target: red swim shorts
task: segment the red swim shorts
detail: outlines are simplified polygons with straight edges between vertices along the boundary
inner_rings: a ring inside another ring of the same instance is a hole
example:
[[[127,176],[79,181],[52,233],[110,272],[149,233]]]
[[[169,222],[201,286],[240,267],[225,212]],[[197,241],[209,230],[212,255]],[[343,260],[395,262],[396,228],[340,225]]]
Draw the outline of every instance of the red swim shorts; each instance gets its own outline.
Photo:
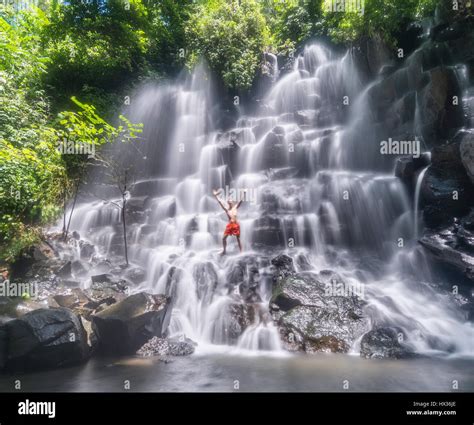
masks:
[[[240,236],[240,225],[237,223],[233,222],[229,222],[226,227],[225,230],[224,235],[227,236]]]

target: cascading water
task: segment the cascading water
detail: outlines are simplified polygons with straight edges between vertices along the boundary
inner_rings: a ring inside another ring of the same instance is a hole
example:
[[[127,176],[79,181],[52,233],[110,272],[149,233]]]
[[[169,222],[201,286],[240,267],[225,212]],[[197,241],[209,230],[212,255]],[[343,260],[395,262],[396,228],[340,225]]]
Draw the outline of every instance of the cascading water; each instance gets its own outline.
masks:
[[[264,100],[266,112],[252,116],[242,116],[231,131],[223,132],[213,125],[212,89],[204,68],[200,67],[183,83],[144,87],[133,101],[129,117],[134,122],[144,122],[144,142],[138,145],[141,153],[126,160],[143,174],[131,191],[129,206],[135,214],[129,224],[130,262],[146,270],[146,278],[132,290],[170,294],[175,302],[169,331],[171,335],[184,334],[198,343],[198,351],[233,347],[248,352],[281,351],[279,333],[267,310],[272,290],[270,259],[283,250],[294,258],[304,258],[304,262],[295,262],[297,268],[320,270],[330,268],[340,274],[346,281],[364,283],[368,314],[373,326],[389,324],[401,327],[418,351],[472,353],[473,327],[465,323],[445,296],[434,291],[427,282],[436,281],[422,253],[411,240],[417,228],[417,209],[413,215],[413,203],[399,180],[392,175],[393,158],[381,158],[370,98],[373,85],[362,87],[350,53],[338,58],[321,45],[315,44],[306,47],[295,63],[294,70],[278,78]],[[122,248],[120,215],[114,207],[101,201],[88,201],[76,208],[71,227],[93,242],[105,257],[119,256]],[[255,196],[245,202],[239,212],[244,252],[237,255],[234,241],[229,240],[229,255],[221,258],[219,250],[226,217],[212,197],[212,188],[244,188]],[[400,240],[406,241],[402,250]]]

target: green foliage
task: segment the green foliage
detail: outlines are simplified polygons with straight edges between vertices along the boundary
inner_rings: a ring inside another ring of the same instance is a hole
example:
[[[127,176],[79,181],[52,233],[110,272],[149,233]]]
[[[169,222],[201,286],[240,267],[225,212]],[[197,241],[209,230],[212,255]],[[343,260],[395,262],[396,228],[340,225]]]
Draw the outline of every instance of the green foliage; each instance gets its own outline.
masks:
[[[147,11],[140,0],[94,0],[88,1],[72,0],[66,3],[61,3],[51,11],[50,23],[44,30],[45,54],[50,59],[45,81],[50,88],[49,93],[53,93],[62,108],[72,95],[82,95],[81,90],[94,87],[108,91],[116,90],[138,74],[145,65],[144,56],[147,50],[148,39],[145,33],[147,26]]]
[[[27,13],[15,16],[15,25],[11,25],[8,21],[13,21],[11,12],[6,10],[0,20],[0,121],[0,258],[11,258],[16,255],[17,251],[36,237],[38,233],[30,226],[34,223],[42,223],[46,221],[42,211],[50,211],[57,201],[60,186],[59,182],[64,178],[64,170],[60,154],[56,150],[57,135],[55,131],[48,123],[48,103],[41,88],[40,79],[45,72],[47,60],[42,56],[38,32],[43,28],[47,21],[42,11],[35,9]]]
[[[96,108],[92,105],[85,104],[72,97],[71,99],[77,107],[78,111],[64,111],[58,114],[56,122],[56,133],[59,142],[67,145],[71,144],[77,147],[76,152],[81,152],[80,148],[89,146],[92,149],[85,149],[85,151],[94,152],[104,144],[118,141],[127,142],[137,138],[142,131],[143,124],[133,124],[127,118],[122,115],[118,116],[121,124],[116,127],[110,124],[97,114]],[[89,155],[72,155],[66,154],[63,158],[66,164],[69,177],[76,179],[81,177],[88,163]]]
[[[192,0],[152,0],[146,2],[148,18],[148,23],[146,33],[148,37],[148,44],[147,59],[154,69],[162,73],[175,73],[179,71],[183,64],[183,58],[181,54],[186,48],[186,24],[193,11],[193,6],[195,2]]]
[[[265,13],[268,18],[273,38],[278,50],[287,49],[291,46],[295,46],[315,35],[321,35],[325,33],[322,18],[321,4],[322,0],[290,0],[286,1],[274,0],[266,0],[265,5]]]
[[[363,14],[356,11],[344,12],[335,12],[331,10],[331,0],[324,0],[323,6],[324,16],[327,22],[328,31],[333,40],[337,42],[352,42],[364,36],[372,37],[379,34],[388,44],[394,44],[396,39],[396,35],[405,30],[408,23],[429,14],[433,12],[438,0],[365,0]]]
[[[246,90],[250,88],[261,60],[262,54],[270,42],[269,30],[260,3],[256,0],[208,0],[197,7],[186,28],[186,32],[191,53],[188,58],[188,65],[194,66],[200,57],[204,57],[215,72],[220,75],[223,81],[228,88],[240,90]]]
[[[43,36],[49,22],[43,11],[35,8],[29,11],[14,15],[11,11],[4,11],[0,20],[0,211],[0,259],[12,260],[20,251],[39,236],[37,226],[48,223],[58,215],[64,196],[70,192],[73,179],[77,179],[87,161],[87,155],[61,155],[58,148],[63,141],[99,146],[117,140],[126,141],[136,138],[142,126],[130,123],[125,117],[120,117],[121,125],[114,127],[99,116],[94,106],[83,103],[72,97],[76,110],[61,112],[54,121],[50,113],[50,104],[42,88],[43,80],[51,63],[43,48]]]

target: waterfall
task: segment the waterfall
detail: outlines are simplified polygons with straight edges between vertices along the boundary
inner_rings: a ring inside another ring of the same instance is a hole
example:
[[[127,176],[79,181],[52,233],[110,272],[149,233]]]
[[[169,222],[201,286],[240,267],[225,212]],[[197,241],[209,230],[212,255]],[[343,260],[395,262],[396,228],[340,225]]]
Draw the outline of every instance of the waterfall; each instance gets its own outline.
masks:
[[[169,331],[171,335],[185,335],[198,343],[198,351],[222,349],[243,352],[282,352],[279,333],[269,316],[268,305],[272,292],[270,259],[283,251],[294,258],[305,258],[305,270],[333,269],[348,281],[366,285],[367,312],[373,325],[396,324],[408,334],[419,351],[472,352],[467,343],[474,337],[473,328],[464,323],[448,300],[434,291],[427,261],[412,239],[418,232],[419,194],[426,168],[418,176],[414,206],[402,183],[392,175],[394,157],[381,157],[379,149],[380,131],[374,118],[377,114],[372,105],[374,83],[363,87],[350,53],[339,56],[320,44],[309,44],[296,59],[293,70],[279,77],[276,57],[267,54],[276,80],[262,102],[261,112],[239,118],[234,128],[224,132],[215,125],[215,100],[210,77],[203,66],[183,81],[142,86],[126,113],[131,121],[144,123],[143,141],[138,144],[141,154],[125,154],[128,164],[135,165],[139,178],[131,190],[129,230],[131,236],[129,253],[132,265],[146,270],[146,278],[131,290],[167,294],[173,297],[173,313]],[[76,208],[71,227],[97,246],[103,258],[121,258],[121,218],[116,209],[99,201],[86,201]],[[239,212],[244,252],[238,255],[235,240],[228,240],[229,256],[219,256],[222,234],[228,219],[212,197],[212,189],[227,188],[245,189],[254,196],[244,202]],[[399,238],[408,241],[403,251],[396,245]]]
[[[429,167],[430,166],[428,166],[421,170],[418,176],[415,188],[414,201],[414,220],[415,238],[419,238],[419,210],[421,186],[423,181],[424,176]]]

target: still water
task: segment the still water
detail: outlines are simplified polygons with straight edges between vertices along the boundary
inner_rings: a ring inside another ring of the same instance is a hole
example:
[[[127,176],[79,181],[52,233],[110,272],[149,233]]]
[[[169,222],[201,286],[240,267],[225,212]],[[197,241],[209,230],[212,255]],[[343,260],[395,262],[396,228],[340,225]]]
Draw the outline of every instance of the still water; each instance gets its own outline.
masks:
[[[469,392],[474,391],[474,358],[422,358],[407,360],[366,360],[355,356],[341,355],[289,355],[285,357],[208,354],[174,358],[168,363],[152,358],[125,357],[117,359],[97,358],[81,366],[22,375],[4,376],[0,377],[0,392],[14,391],[14,380],[21,379],[22,391],[39,392],[124,392],[124,380],[130,381],[130,391],[147,392],[232,392],[238,386],[238,391],[249,392],[336,392],[343,391],[366,392],[447,392],[454,391]],[[453,381],[458,381],[458,390],[453,389]],[[348,381],[349,388],[344,390],[344,381]]]

